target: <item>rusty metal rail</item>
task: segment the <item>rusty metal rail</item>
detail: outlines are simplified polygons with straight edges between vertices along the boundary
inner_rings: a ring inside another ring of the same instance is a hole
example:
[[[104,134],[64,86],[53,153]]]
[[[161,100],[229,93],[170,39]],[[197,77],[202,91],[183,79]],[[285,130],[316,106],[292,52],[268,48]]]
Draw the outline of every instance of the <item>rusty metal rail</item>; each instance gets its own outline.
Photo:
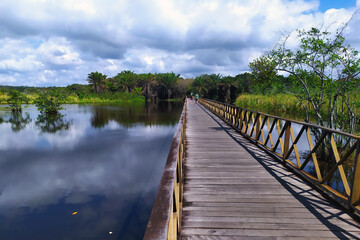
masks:
[[[183,161],[185,157],[185,139],[186,117],[186,101],[185,101],[182,113],[175,133],[172,142],[170,150],[162,177],[159,188],[147,226],[144,238],[145,240],[168,239],[178,239],[181,228],[181,223],[182,205],[183,201],[182,196],[183,174]]]
[[[253,111],[230,105],[206,99],[200,99],[199,102],[230,125],[244,136],[264,149],[309,182],[318,189],[339,203],[350,211],[355,211],[358,215],[360,212],[360,137],[339,131],[303,122],[291,120],[271,115]],[[302,143],[306,142],[307,149],[304,150],[304,144],[300,144],[300,139],[302,139]],[[347,171],[343,170],[345,166]]]

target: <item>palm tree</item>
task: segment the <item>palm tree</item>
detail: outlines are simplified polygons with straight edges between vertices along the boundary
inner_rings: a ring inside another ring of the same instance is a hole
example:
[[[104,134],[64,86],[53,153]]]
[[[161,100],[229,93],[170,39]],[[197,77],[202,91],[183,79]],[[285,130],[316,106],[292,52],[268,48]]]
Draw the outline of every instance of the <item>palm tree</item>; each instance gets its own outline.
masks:
[[[177,81],[180,77],[180,75],[172,72],[170,73],[165,73],[157,74],[157,80],[160,84],[161,85],[167,90],[167,95],[168,99],[170,99],[172,92],[173,89],[176,84]]]
[[[130,94],[132,87],[133,89],[136,83],[136,75],[134,72],[127,70],[125,70],[120,73],[119,73],[113,78],[116,80],[116,84],[120,87],[119,88],[124,90]]]
[[[155,78],[155,75],[151,73],[146,73],[148,74],[139,74],[138,77],[138,81],[143,89],[143,93],[145,97],[146,100],[150,99],[152,102],[156,102],[157,94],[158,83]]]
[[[224,102],[226,103],[230,103],[234,101],[235,101],[234,97],[236,89],[237,89],[237,83],[235,77],[229,76],[225,76],[227,77],[222,77],[222,78],[218,84],[219,94],[219,100]],[[220,100],[220,96],[221,94],[221,98]],[[233,88],[233,92],[232,90]]]
[[[93,87],[96,93],[99,93],[104,90],[105,86],[104,84],[107,77],[107,75],[100,73],[96,71],[97,72],[90,72],[92,73],[88,74],[88,78],[87,80]]]

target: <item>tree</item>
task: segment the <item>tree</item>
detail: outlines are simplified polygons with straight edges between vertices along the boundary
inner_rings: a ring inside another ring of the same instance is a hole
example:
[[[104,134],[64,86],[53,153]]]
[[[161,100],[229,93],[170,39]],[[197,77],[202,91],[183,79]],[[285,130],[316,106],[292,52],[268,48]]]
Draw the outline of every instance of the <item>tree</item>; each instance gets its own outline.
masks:
[[[297,36],[300,41],[298,48],[294,50],[286,47],[288,35],[279,45],[267,54],[261,57],[261,61],[267,66],[273,66],[276,71],[282,71],[290,74],[288,78],[279,78],[285,88],[287,93],[291,94],[297,98],[308,116],[310,112],[314,112],[319,124],[323,126],[327,123],[327,126],[331,128],[337,128],[337,108],[340,97],[345,110],[349,115],[349,131],[353,132],[356,121],[356,115],[349,99],[353,90],[359,87],[360,81],[357,77],[360,73],[360,60],[358,52],[345,43],[345,38],[341,35],[346,25],[333,34],[327,31],[322,31],[321,29],[313,28],[307,31],[303,30],[297,30]],[[262,70],[258,67],[256,67],[257,72]],[[257,66],[255,61],[252,66]]]
[[[170,99],[172,92],[175,86],[177,81],[180,77],[180,75],[172,72],[170,73],[164,73],[156,74],[156,79],[159,84],[167,91],[167,98]]]
[[[230,76],[226,76],[221,78],[220,83],[218,83],[218,100],[227,103],[232,103],[236,100],[236,96],[237,82],[235,77]]]
[[[275,69],[276,67],[276,63],[272,61],[268,61],[268,60],[267,56],[261,56],[249,64],[249,66],[251,70],[254,77],[254,85],[259,89],[261,89],[262,94],[263,94],[267,93],[271,88],[272,90],[272,85],[276,80],[277,76],[277,72]]]
[[[237,89],[237,93],[239,94],[244,93],[248,93],[250,92],[250,88],[254,81],[254,75],[251,74],[247,72],[244,73],[240,74],[239,74],[235,76],[235,79],[237,83],[238,88]]]
[[[156,102],[157,93],[158,89],[158,83],[156,80],[155,75],[151,73],[146,73],[148,74],[142,73],[144,74],[138,74],[137,78],[138,80],[138,85],[142,87],[143,89],[143,93],[145,97],[146,100],[150,99],[151,101]]]
[[[40,93],[36,100],[35,99],[35,104],[37,108],[40,112],[42,114],[56,115],[60,113],[58,112],[63,109],[65,109],[61,107],[61,100],[64,98],[59,93],[55,91],[51,91],[50,93]]]
[[[220,83],[222,76],[219,74],[213,74],[209,75],[207,74],[203,74],[203,75],[196,77],[192,85],[192,90],[196,93],[197,93],[202,97],[211,99],[218,100],[218,84]]]
[[[11,90],[9,93],[9,97],[7,100],[8,105],[9,103],[9,107],[13,113],[18,113],[22,111],[22,107],[21,105],[28,102],[28,99],[25,94],[18,92],[20,91],[15,90]]]
[[[105,88],[105,81],[107,77],[107,75],[105,75],[96,71],[97,72],[90,72],[92,73],[88,74],[88,78],[87,80],[93,87],[93,88],[97,94],[98,93],[102,92]]]
[[[175,97],[178,98],[184,98],[186,96],[187,92],[190,93],[190,88],[194,80],[195,79],[190,78],[182,79],[184,78],[179,78],[177,81],[175,89]]]
[[[129,93],[130,93],[136,84],[136,75],[134,72],[127,70],[125,70],[120,73],[119,73],[113,78],[115,81],[115,83],[118,88],[118,90],[123,90]]]

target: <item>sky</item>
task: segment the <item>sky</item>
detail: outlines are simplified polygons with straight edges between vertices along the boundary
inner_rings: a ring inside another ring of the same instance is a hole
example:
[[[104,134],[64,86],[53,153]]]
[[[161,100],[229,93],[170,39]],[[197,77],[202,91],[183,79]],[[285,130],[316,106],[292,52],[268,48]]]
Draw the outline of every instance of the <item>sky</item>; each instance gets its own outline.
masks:
[[[298,29],[307,29],[311,27],[330,26],[335,28],[348,21],[360,5],[360,0],[193,0],[11,0],[0,0],[0,85],[33,86],[65,86],[75,83],[86,84],[87,75],[91,72],[98,71],[111,77],[124,70],[129,70],[139,73],[175,72],[186,78],[206,74],[217,73],[234,76],[249,70],[248,63],[274,47],[281,37]],[[355,27],[360,25],[360,11],[353,18],[344,32],[347,42],[354,48],[360,51],[360,34]]]

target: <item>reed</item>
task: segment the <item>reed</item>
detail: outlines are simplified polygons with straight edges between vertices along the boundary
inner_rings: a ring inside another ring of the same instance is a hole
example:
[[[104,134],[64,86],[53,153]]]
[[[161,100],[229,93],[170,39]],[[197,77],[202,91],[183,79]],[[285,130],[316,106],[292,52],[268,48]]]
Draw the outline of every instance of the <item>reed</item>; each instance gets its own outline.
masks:
[[[246,94],[238,96],[234,104],[237,106],[247,109],[261,112],[265,113],[298,120],[303,120],[306,115],[304,110],[299,101],[293,96],[289,94],[257,95],[259,94]],[[342,103],[342,99],[343,98],[339,97],[336,108],[336,115],[338,119],[340,124],[342,120],[347,121],[349,114],[348,109]],[[354,113],[357,119],[360,119],[360,96],[356,95],[347,96],[347,99],[353,107]],[[329,106],[328,99],[325,98],[322,112],[323,116],[327,116],[329,110]],[[314,111],[311,111],[312,107],[308,102],[305,102],[306,107],[309,111],[309,116],[311,121],[316,119]]]
[[[298,100],[294,96],[287,94],[262,95],[254,95],[246,94],[238,96],[235,102],[235,105],[244,108],[252,110],[257,111],[283,116],[290,114],[295,114],[301,116],[301,117],[305,115],[302,109],[302,107]]]

